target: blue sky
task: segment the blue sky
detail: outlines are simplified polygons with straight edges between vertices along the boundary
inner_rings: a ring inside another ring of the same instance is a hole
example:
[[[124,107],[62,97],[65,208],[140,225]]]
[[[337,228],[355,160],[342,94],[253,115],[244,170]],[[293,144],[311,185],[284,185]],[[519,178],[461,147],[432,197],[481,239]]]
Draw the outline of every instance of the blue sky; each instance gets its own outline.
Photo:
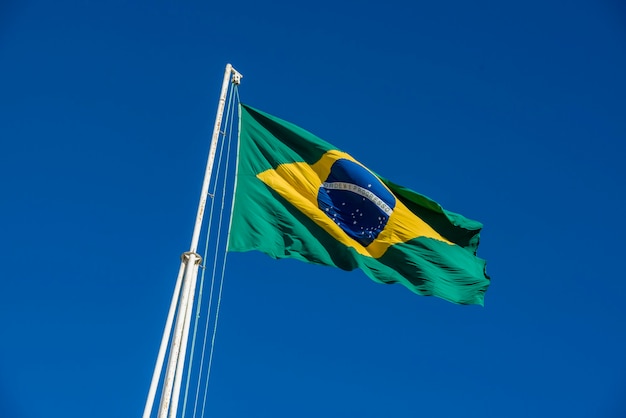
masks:
[[[208,403],[212,417],[526,417],[531,416],[626,417],[626,277],[624,273],[626,116],[626,9],[620,1],[434,2],[279,2],[67,1],[4,1],[0,6],[0,265],[2,337],[0,347],[0,417],[128,417],[141,415],[182,251],[188,250],[224,65],[229,61],[245,75],[240,89],[241,101],[300,125],[348,152],[375,171],[485,225],[479,250],[492,281],[484,307],[453,305],[439,299],[416,296],[402,287],[377,285],[360,272],[347,272],[249,253],[229,255]]]

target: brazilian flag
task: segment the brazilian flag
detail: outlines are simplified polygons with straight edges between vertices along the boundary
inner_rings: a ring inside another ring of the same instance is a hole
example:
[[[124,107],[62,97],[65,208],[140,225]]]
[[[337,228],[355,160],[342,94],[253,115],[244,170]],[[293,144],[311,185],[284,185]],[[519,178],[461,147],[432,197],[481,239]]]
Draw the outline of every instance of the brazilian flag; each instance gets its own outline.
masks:
[[[483,304],[485,292],[491,282],[485,271],[485,261],[475,256],[482,224],[446,210],[432,200],[375,174],[351,156],[296,125],[245,105],[240,105],[239,148],[234,206],[228,247],[229,251],[260,251],[274,258],[293,258],[312,263],[337,267],[346,270],[362,269],[373,281],[384,283],[400,283],[419,295],[433,295],[458,304]]]

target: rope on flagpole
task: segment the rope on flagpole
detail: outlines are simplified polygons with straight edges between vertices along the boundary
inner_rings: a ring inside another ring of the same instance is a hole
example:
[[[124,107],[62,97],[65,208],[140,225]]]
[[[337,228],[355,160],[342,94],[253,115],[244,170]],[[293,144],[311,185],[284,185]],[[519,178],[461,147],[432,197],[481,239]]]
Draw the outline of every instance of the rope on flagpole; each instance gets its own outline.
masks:
[[[209,358],[204,389],[204,396],[202,410],[202,416],[204,416],[209,378],[213,359],[213,355],[216,338],[217,326],[222,297],[226,259],[226,248],[222,241],[222,227],[227,187],[227,183],[235,179],[228,173],[233,130],[236,108],[239,102],[238,83],[241,76],[235,72],[233,76],[232,85],[228,92],[228,103],[223,128],[219,133],[222,139],[211,193],[207,186],[205,198],[211,198],[205,241],[201,279],[199,285],[199,295],[197,299],[196,314],[189,358],[186,368],[186,380],[183,405],[181,417],[185,418],[192,374],[197,375],[193,413],[195,418],[200,396],[200,389],[204,372],[210,321],[214,316],[213,332],[211,337]],[[193,364],[195,349],[197,343],[199,319],[204,310],[206,305],[206,319],[200,364],[198,370],[193,370]],[[207,257],[210,239],[215,250],[208,304],[203,305],[203,296],[206,279]],[[218,186],[220,179],[220,173],[223,173],[221,205],[216,234],[212,231],[216,208],[215,201],[219,193]],[[214,310],[213,301],[216,288],[216,277],[218,265],[221,260],[221,276],[219,280],[219,292],[217,305]],[[225,167],[222,171],[222,163],[224,156],[224,146],[227,146]],[[191,305],[187,310],[191,315]],[[228,144],[223,143],[228,139]]]
[[[199,320],[201,316],[205,281],[207,257],[213,222],[213,217],[215,210],[215,198],[217,187],[219,183],[223,156],[224,141],[222,139],[219,155],[217,159],[217,168],[215,172],[215,178],[213,182],[213,188],[212,192],[207,192],[211,200],[205,240],[205,244],[201,277],[199,287],[199,295],[197,301],[196,311],[189,363],[187,367],[187,375],[183,403],[182,416],[186,416],[186,411],[193,367],[193,363],[197,337]],[[215,275],[212,275],[211,279],[209,300],[207,307],[205,334],[200,365],[196,387],[196,399],[194,403],[194,417],[196,408],[198,396],[198,392],[201,381],[205,354],[207,327],[211,317],[211,311],[215,282]],[[236,91],[238,99],[237,85],[233,84],[228,94],[228,100],[227,111],[225,119],[224,130],[232,124],[232,117],[233,99]],[[225,135],[223,130],[220,134],[224,139]]]
[[[206,400],[212,367],[214,350],[221,305],[226,263],[228,252],[224,250],[224,256],[221,268],[219,289],[213,330],[211,340],[209,358],[207,369],[207,376],[204,389],[203,402],[201,417],[203,418],[205,413]],[[219,221],[218,224],[218,241],[222,235],[221,231],[223,223],[223,217],[225,205],[225,200],[227,189],[227,182],[223,181],[223,186]],[[229,124],[229,129],[227,149],[226,164],[225,171],[228,172],[230,160],[230,154],[232,147],[232,129],[233,125],[232,120]],[[236,102],[239,102],[238,90],[235,88],[235,94],[237,98]],[[214,263],[213,275],[215,275],[217,263]],[[216,245],[215,256],[217,258],[218,249]],[[231,114],[231,118],[234,118],[234,110]]]

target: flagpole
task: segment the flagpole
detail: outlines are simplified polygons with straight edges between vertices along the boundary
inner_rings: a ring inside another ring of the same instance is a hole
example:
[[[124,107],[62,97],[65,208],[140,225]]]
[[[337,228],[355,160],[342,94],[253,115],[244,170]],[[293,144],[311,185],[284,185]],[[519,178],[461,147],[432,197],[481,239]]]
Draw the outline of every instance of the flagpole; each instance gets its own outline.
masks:
[[[166,418],[170,408],[176,371],[184,366],[183,362],[179,362],[181,350],[185,351],[186,347],[182,347],[182,339],[185,331],[186,313],[190,302],[191,285],[192,279],[200,261],[200,257],[194,253],[188,252],[183,254],[182,261],[185,265],[185,269],[182,292],[178,306],[176,323],[170,349],[167,368],[166,368],[158,414],[158,418]]]
[[[238,85],[242,76],[233,68],[231,64],[227,64],[225,70],[221,93],[218,106],[214,127],[209,153],[206,168],[195,224],[190,248],[190,252],[196,252],[199,239],[204,211],[208,194],[208,190],[212,172],[223,115],[229,83],[232,75],[232,83]]]
[[[183,372],[183,365],[185,364],[187,341],[188,343],[189,332],[193,307],[193,301],[194,299],[198,272],[198,268],[195,267],[192,272],[191,283],[189,290],[188,304],[184,313],[184,325],[181,346],[186,348],[180,352],[178,360],[182,367],[177,367],[174,383],[174,388],[170,410],[170,418],[176,418],[176,414],[178,409],[178,405]],[[198,266],[201,262],[200,258],[196,263]],[[183,313],[181,309],[181,317]]]
[[[174,318],[177,308],[180,291],[182,286],[185,264],[181,262],[173,296],[172,299],[158,355],[145,407],[144,409],[143,418],[149,418],[151,413],[162,369],[172,327]]]
[[[157,359],[144,411],[143,418],[150,417],[164,361],[166,349],[171,336],[171,329],[176,315],[176,322],[170,347],[168,361],[161,393],[161,398],[158,413],[158,418],[166,418],[169,411],[171,417],[175,417],[177,411],[181,380],[187,346],[191,313],[194,299],[198,267],[202,258],[196,253],[203,219],[214,162],[227,95],[230,83],[239,84],[242,75],[233,68],[231,64],[227,64],[225,70],[207,162],[191,243],[190,250],[182,255],[180,268]]]

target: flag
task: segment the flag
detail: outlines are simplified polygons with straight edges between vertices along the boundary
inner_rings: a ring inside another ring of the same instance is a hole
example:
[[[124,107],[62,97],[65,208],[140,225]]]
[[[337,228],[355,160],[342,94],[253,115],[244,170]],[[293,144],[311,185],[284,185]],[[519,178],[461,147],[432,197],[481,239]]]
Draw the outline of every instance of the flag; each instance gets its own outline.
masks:
[[[240,252],[258,250],[274,258],[293,258],[311,263],[337,267],[344,270],[360,269],[373,280],[380,283],[401,283],[417,294],[436,296],[458,304],[483,304],[485,292],[491,282],[485,271],[485,261],[476,256],[482,224],[446,210],[432,200],[409,189],[398,185],[374,173],[348,154],[296,125],[241,103],[240,108],[239,147],[235,193],[228,250]]]

